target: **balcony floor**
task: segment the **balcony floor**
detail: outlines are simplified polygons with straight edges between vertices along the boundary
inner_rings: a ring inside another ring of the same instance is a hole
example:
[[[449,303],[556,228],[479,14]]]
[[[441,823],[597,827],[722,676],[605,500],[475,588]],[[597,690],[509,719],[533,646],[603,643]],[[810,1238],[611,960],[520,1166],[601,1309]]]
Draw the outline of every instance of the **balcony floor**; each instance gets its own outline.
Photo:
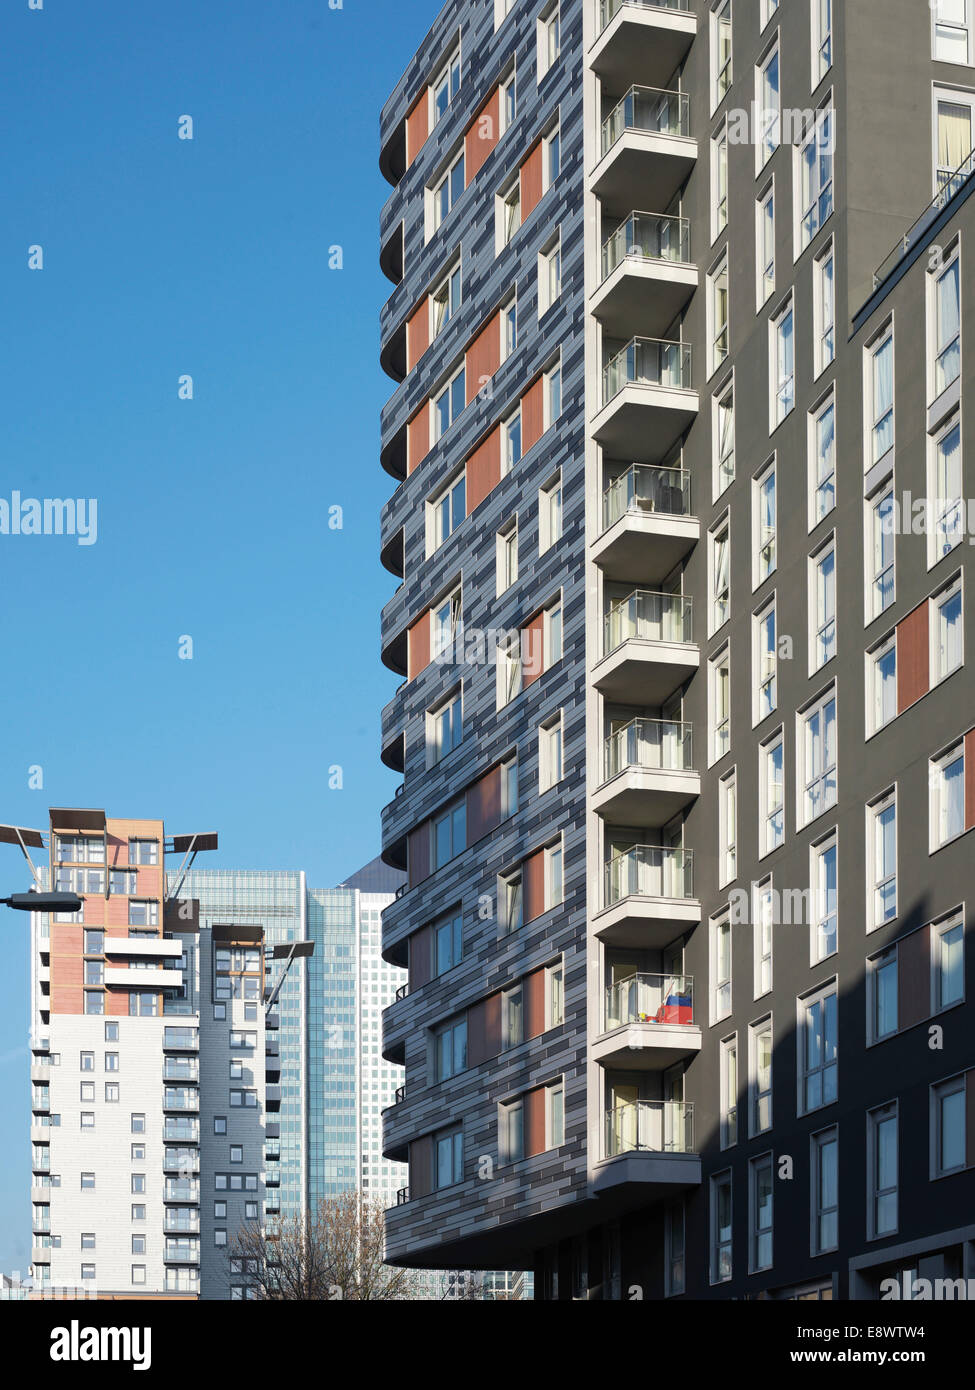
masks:
[[[634,84],[662,87],[668,82],[688,51],[697,31],[696,15],[677,11],[624,5],[591,47],[589,61],[590,68],[613,89],[620,90]]]
[[[669,1197],[701,1183],[701,1160],[698,1154],[662,1153],[646,1151],[633,1151],[596,1163],[591,1186],[592,1192],[615,1208],[622,1210]]]
[[[668,330],[690,299],[699,283],[698,268],[694,265],[634,256],[626,257],[590,298],[590,311],[600,320],[606,337],[628,340],[637,336],[659,338],[668,337]]]
[[[600,660],[593,669],[593,684],[609,701],[637,707],[662,705],[671,694],[699,669],[700,650],[692,643],[679,643],[630,638],[614,651]]]
[[[699,413],[699,396],[695,390],[650,384],[631,383],[625,386],[605,405],[598,411],[592,421],[591,433],[604,450],[604,456],[640,463],[659,463],[679,440]]]
[[[621,517],[591,545],[592,560],[601,567],[608,580],[629,583],[642,587],[663,581],[700,540],[700,523],[698,518],[640,509],[628,512]]]
[[[643,897],[632,895],[609,907],[600,910],[592,917],[592,928],[595,935],[608,944],[623,947],[651,949],[662,949],[701,922],[701,904],[696,899]]]
[[[651,769],[633,766],[627,768],[599,787],[593,798],[592,807],[609,824],[656,827],[664,825],[700,794],[701,779],[698,772],[663,768]]]
[[[592,175],[592,191],[602,199],[606,209],[624,217],[634,207],[667,208],[689,176],[698,158],[698,142],[690,137],[664,134],[628,128],[598,161]]]
[[[594,1061],[604,1066],[619,1070],[646,1071],[658,1071],[699,1052],[702,1045],[701,1028],[693,1024],[629,1023],[603,1034],[592,1044],[591,1055]]]

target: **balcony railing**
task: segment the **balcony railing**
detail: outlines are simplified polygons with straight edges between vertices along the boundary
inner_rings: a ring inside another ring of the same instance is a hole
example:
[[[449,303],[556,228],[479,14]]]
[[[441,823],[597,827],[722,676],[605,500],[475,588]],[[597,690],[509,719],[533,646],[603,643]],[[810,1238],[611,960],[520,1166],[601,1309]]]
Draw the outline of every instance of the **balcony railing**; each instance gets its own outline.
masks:
[[[689,471],[682,468],[635,464],[612,481],[603,494],[603,532],[607,531],[624,516],[657,514],[672,516],[691,516],[691,477]]]
[[[395,1089],[393,1104],[396,1105],[402,1104],[406,1097],[406,1084],[404,1083]]]
[[[601,151],[604,156],[626,131],[685,137],[689,135],[689,98],[687,93],[637,86],[632,86],[601,124]]]
[[[402,1205],[408,1203],[410,1200],[410,1191],[409,1187],[404,1187],[397,1190],[396,1199],[398,1205]]]
[[[938,178],[939,188],[935,198],[909,228],[878,268],[873,277],[873,289],[877,289],[892,272],[898,264],[924,237],[932,225],[956,193],[965,186],[975,173],[975,150],[973,150],[955,171],[939,171]]]
[[[198,1113],[200,1109],[199,1093],[192,1090],[167,1087],[164,1094],[164,1110],[189,1112]]]
[[[168,1026],[164,1028],[163,1050],[197,1051],[199,1047],[199,1030],[194,1027]]]
[[[692,641],[692,600],[688,596],[643,590],[635,590],[624,598],[613,602],[604,620],[604,656],[609,655],[629,640],[677,643],[688,643]]]
[[[163,1076],[164,1081],[186,1081],[197,1082],[199,1078],[199,1059],[192,1057],[175,1057],[169,1056],[164,1059]]]
[[[188,1142],[199,1142],[200,1133],[198,1121],[179,1119],[165,1119],[163,1130],[163,1141]]]
[[[607,239],[602,250],[602,280],[604,281],[624,262],[631,259],[635,261],[653,260],[690,264],[690,224],[688,219],[675,216],[633,212]]]
[[[177,1217],[174,1213],[167,1211],[164,1222],[164,1232],[200,1233],[200,1219],[199,1212],[195,1212],[191,1215]]]
[[[394,1002],[399,1002],[407,997],[409,993],[409,983],[404,983],[396,990]]]
[[[625,7],[631,7],[641,9],[668,9],[686,12],[690,9],[690,0],[601,0],[600,7],[600,32],[607,28],[619,11]]]
[[[602,394],[602,406],[606,406],[628,385],[660,387],[673,390],[690,389],[692,377],[692,349],[689,343],[642,338],[634,338],[603,367]]]
[[[165,1184],[164,1197],[166,1201],[173,1201],[198,1202],[200,1195],[200,1185],[198,1181],[188,1180],[168,1179]]]
[[[165,1171],[177,1171],[182,1174],[198,1173],[200,1169],[200,1156],[198,1150],[167,1148],[164,1153],[164,1159],[163,1166]],[[178,1120],[169,1123],[177,1124]]]
[[[192,1239],[177,1239],[167,1238],[164,1247],[164,1261],[170,1261],[184,1263],[198,1263],[200,1255],[199,1241]]]
[[[661,975],[639,973],[607,986],[605,1000],[605,1032],[629,1024],[693,1025],[693,979],[688,976]]]
[[[629,1152],[694,1153],[693,1105],[681,1102],[636,1101],[607,1110],[605,1118],[605,1157],[612,1158]]]
[[[604,906],[610,907],[630,897],[670,899],[689,899],[693,897],[693,851],[679,848],[640,845],[631,848],[614,857],[605,865],[604,882]]]
[[[691,771],[693,767],[692,724],[673,721],[637,718],[606,737],[604,744],[604,777],[607,781],[629,768],[648,770]]]

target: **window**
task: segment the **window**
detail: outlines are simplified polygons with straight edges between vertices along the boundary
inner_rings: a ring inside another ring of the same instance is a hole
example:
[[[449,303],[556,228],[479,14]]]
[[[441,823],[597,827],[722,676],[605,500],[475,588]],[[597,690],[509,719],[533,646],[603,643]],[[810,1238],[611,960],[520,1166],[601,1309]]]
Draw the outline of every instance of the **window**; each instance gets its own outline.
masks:
[[[87,985],[102,985],[104,982],[104,962],[100,960],[86,960],[84,963],[84,983]]]
[[[837,1100],[838,1046],[837,1015],[837,987],[834,981],[822,989],[798,1001],[799,1041],[798,1053],[799,1067],[799,1113],[804,1114],[832,1103]]]
[[[545,610],[543,627],[544,647],[544,666],[546,671],[562,659],[562,611],[561,604],[554,604]]]
[[[560,472],[539,490],[539,554],[543,553],[562,538],[562,478]]]
[[[807,247],[833,212],[833,114],[831,106],[817,113],[813,127],[798,150],[799,173],[795,183],[797,199],[797,255]]]
[[[932,851],[942,846],[963,833],[966,827],[965,802],[965,760],[964,743],[959,743],[931,763],[929,776],[930,796],[930,834]]]
[[[867,931],[872,930],[893,920],[897,915],[897,885],[896,862],[897,841],[896,818],[896,796],[893,788],[867,807],[867,834],[868,896]]]
[[[159,842],[153,839],[144,839],[130,838],[128,842],[128,864],[133,865],[157,865],[159,861]]]
[[[966,1077],[962,1075],[932,1087],[933,1111],[931,1129],[933,1144],[932,1175],[937,1178],[953,1172],[962,1171],[966,1166]]]
[[[81,1264],[81,1278],[83,1282],[87,1282],[94,1281],[96,1276],[94,1264],[86,1263]]]
[[[960,416],[954,414],[929,443],[929,492],[932,523],[929,529],[929,543],[928,566],[933,566],[963,540],[962,465]]]
[[[710,633],[716,632],[729,618],[730,589],[730,527],[727,515],[709,533],[709,551],[711,582]]]
[[[80,1187],[82,1191],[91,1191],[95,1190],[95,1174],[92,1172],[82,1172],[80,1175]]]
[[[463,1181],[463,1140],[462,1131],[458,1129],[438,1135],[435,1140],[435,1148],[436,1166],[435,1171],[436,1187],[440,1189]]]
[[[433,928],[434,942],[434,957],[435,973],[438,977],[461,962],[463,952],[462,933],[462,918],[459,912],[437,922]]]
[[[773,1261],[773,1161],[771,1153],[750,1160],[749,1169],[750,1231],[750,1269],[752,1273],[771,1268]]]
[[[460,264],[458,263],[438,286],[431,292],[430,299],[431,320],[430,324],[431,340],[437,337],[460,307],[462,285]]]
[[[521,409],[520,404],[516,411],[505,420],[502,425],[502,465],[505,473],[509,473],[522,458],[522,426]]]
[[[117,1020],[104,1023],[104,1036],[106,1042],[117,1042],[119,1038],[119,1029]]]
[[[80,1071],[85,1072],[94,1071],[94,1052],[81,1052],[80,1057]]]
[[[712,1176],[710,1182],[710,1283],[715,1284],[732,1279],[732,1187],[730,1170]]]
[[[134,1222],[141,1222],[146,1220],[146,1208],[145,1204],[131,1204],[131,1220]]]
[[[728,219],[728,128],[725,120],[711,139],[711,236],[712,242],[727,227]]]
[[[509,244],[521,226],[521,188],[519,175],[508,190],[497,197],[496,232],[496,247],[497,253]]]
[[[248,1088],[232,1088],[229,1093],[229,1103],[231,1108],[256,1108],[258,1103],[256,1090]]]
[[[794,311],[791,297],[770,322],[770,380],[772,384],[771,418],[770,433],[793,411],[795,403]]]
[[[774,599],[762,608],[759,613],[753,616],[753,662],[754,684],[753,724],[759,723],[775,710],[777,703],[777,692],[776,608]]]
[[[244,1210],[245,1220],[258,1220],[258,1202],[247,1201],[244,1205]]]
[[[809,823],[837,802],[836,695],[831,689],[798,716],[798,740],[797,753],[800,805],[799,826]]]
[[[754,1136],[770,1129],[772,1124],[772,1021],[768,1018],[752,1025],[749,1030],[749,1120],[750,1134]]]
[[[463,365],[433,399],[433,442],[440,439],[464,410],[466,402],[466,369]]]
[[[538,313],[540,317],[546,313],[561,296],[561,248],[560,237],[556,236],[554,240],[550,242],[539,252],[538,263],[539,301]]]
[[[895,1034],[898,1029],[898,950],[895,944],[867,960],[868,1041],[871,1045]]]
[[[711,1009],[713,1023],[729,1015],[732,1007],[732,975],[731,926],[730,915],[726,914],[711,922],[711,974],[712,986]]]
[[[729,351],[729,272],[726,254],[708,275],[708,298],[707,302],[709,335],[709,375],[716,371],[728,357]]]
[[[466,518],[466,476],[463,472],[429,503],[428,553],[431,554],[444,543]]]
[[[523,923],[523,884],[522,875],[520,871],[501,880],[500,894],[502,902],[502,921],[505,931],[509,933],[519,929]]]
[[[130,1117],[130,1132],[135,1133],[142,1134],[146,1132],[145,1114],[139,1113],[132,1113]]]
[[[723,887],[732,882],[737,876],[737,795],[736,770],[722,777],[719,783],[719,886]]]
[[[545,374],[545,390],[544,399],[545,407],[544,426],[547,431],[561,415],[562,403],[562,375],[560,366],[556,366]]]
[[[146,1151],[146,1146],[142,1143],[133,1143],[130,1147],[130,1158],[132,1162],[145,1161]]]
[[[867,556],[868,572],[867,615],[868,621],[878,617],[895,599],[895,548],[894,539],[897,519],[892,489],[885,489],[883,493],[869,503],[867,516],[868,536]]]
[[[723,392],[713,398],[713,426],[714,464],[713,493],[715,500],[735,478],[735,427],[733,387],[730,383]]]
[[[215,1116],[213,1123],[213,1131],[215,1135],[227,1135],[227,1118],[222,1116]]]
[[[145,1174],[135,1173],[131,1175],[131,1185],[130,1189],[133,1195],[138,1195],[146,1193],[146,1179]]]
[[[427,713],[427,738],[428,760],[430,765],[436,764],[461,744],[463,738],[462,689],[457,689],[443,702]]]
[[[543,191],[547,192],[557,179],[560,172],[560,129],[556,126],[543,140]]]
[[[837,951],[837,912],[838,898],[837,837],[834,831],[828,838],[812,846],[810,851],[812,888],[812,904],[810,947],[811,965],[823,960]]]
[[[809,414],[809,448],[810,530],[822,521],[834,508],[836,503],[836,453],[835,398],[832,391],[827,399]]]
[[[465,161],[464,150],[463,148],[433,188],[431,205],[432,215],[432,226],[428,233],[428,237],[440,227],[465,189]]]
[[[539,83],[558,59],[560,51],[560,24],[559,3],[549,6],[539,18],[537,28],[537,64],[538,80]]]
[[[711,63],[712,83],[711,106],[712,112],[718,107],[730,88],[732,81],[732,0],[721,0],[711,11]]]
[[[146,1235],[132,1235],[131,1240],[131,1254],[145,1254],[147,1250]]]
[[[784,816],[784,746],[781,730],[760,748],[760,851],[762,857],[774,851],[784,842],[785,827]]]
[[[867,1112],[868,1238],[873,1239],[896,1232],[898,1225],[898,1110],[895,1102]]]
[[[102,1015],[104,1012],[104,993],[100,991],[85,990],[84,995],[85,1015]]]
[[[104,1089],[104,1097],[106,1102],[111,1103],[117,1103],[119,1100],[119,1084],[116,1082],[106,1082]]]
[[[832,240],[825,249],[817,256],[814,263],[814,287],[815,375],[819,376],[833,361],[835,356],[835,304],[834,281],[834,252]]]
[[[499,89],[500,123],[500,134],[504,134],[514,122],[516,115],[516,75],[513,70],[510,75],[501,85]]]
[[[231,1145],[230,1148],[229,1159],[231,1163],[241,1163],[243,1160],[243,1147],[240,1145]]]
[[[467,1069],[467,1017],[444,1026],[435,1033],[436,1080],[442,1081]]]
[[[959,916],[954,915],[932,926],[932,1007],[934,1012],[941,1012],[963,1001],[965,996],[964,981],[964,924]]]
[[[838,1244],[838,1134],[835,1127],[811,1136],[812,1213],[811,1254],[818,1255],[836,1249]]]
[[[502,309],[502,342],[501,346],[502,354],[502,361],[507,360],[516,350],[518,340],[517,335],[517,302],[514,298]]]
[[[519,1099],[509,1104],[501,1105],[499,1109],[499,1156],[502,1163],[519,1162],[524,1156],[524,1103]]]
[[[961,580],[959,576],[931,599],[931,685],[936,684],[945,679],[963,664],[963,637]]]
[[[773,186],[769,185],[768,190],[756,201],[756,267],[757,311],[761,309],[775,291],[775,203]]]
[[[754,993],[756,999],[771,991],[773,974],[773,954],[774,896],[771,877],[753,886],[754,908]]]
[[[935,111],[934,192],[950,197],[960,185],[957,174],[968,159],[974,145],[973,130],[975,123],[975,99],[970,92],[949,91],[941,88],[934,88]]]
[[[545,882],[545,911],[549,910],[563,901],[563,856],[561,842],[546,848],[544,854]]]
[[[685,1230],[684,1207],[682,1201],[667,1207],[665,1214],[665,1296],[681,1295],[685,1289]]]
[[[524,992],[523,987],[520,983],[502,992],[501,1024],[502,1028],[502,1048],[507,1049],[520,1045],[524,1039]]]
[[[556,1027],[561,1026],[564,1020],[564,966],[560,961],[546,969],[546,1013],[545,1022],[546,1030]]]
[[[867,458],[869,467],[879,462],[894,445],[894,345],[892,328],[888,326],[878,341],[866,349],[867,359],[866,397],[868,404],[867,420],[869,433]]]
[[[459,90],[461,75],[461,61],[459,47],[452,53],[430,86],[431,104],[431,128],[436,125],[446,113],[453,98]]]
[[[738,1081],[737,1052],[737,1034],[721,1042],[720,1105],[720,1141],[722,1149],[726,1149],[736,1144],[738,1136],[737,1115]]]
[[[129,925],[136,926],[158,927],[159,901],[149,900],[147,901],[129,901]]]
[[[96,1238],[95,1233],[81,1233],[81,1249],[96,1249]]]
[[[104,1055],[104,1068],[106,1072],[117,1072],[119,1069],[119,1054],[116,1052],[106,1052]]]
[[[726,647],[709,662],[711,758],[711,763],[716,762],[730,750],[730,650]]]
[[[816,88],[832,65],[832,0],[812,0],[812,88]]]
[[[561,712],[539,727],[539,792],[545,792],[563,779],[563,728]]]
[[[758,588],[777,568],[777,554],[776,537],[777,529],[776,474],[774,460],[756,478],[753,485],[753,587]]]
[[[759,125],[756,142],[756,155],[757,171],[761,170],[778,147],[780,140],[780,89],[779,52],[777,42],[756,70],[756,102]]]
[[[777,12],[779,4],[779,0],[761,0],[760,19],[760,26],[763,30]]]
[[[971,65],[972,56],[972,29],[971,0],[932,0],[931,6],[932,18],[932,54],[935,60],[960,65]]]
[[[432,656],[435,661],[448,658],[455,640],[460,622],[462,598],[460,588],[435,605],[431,612],[432,624],[431,640]]]
[[[897,716],[897,689],[896,636],[892,634],[867,654],[868,684],[868,733],[878,731]]]

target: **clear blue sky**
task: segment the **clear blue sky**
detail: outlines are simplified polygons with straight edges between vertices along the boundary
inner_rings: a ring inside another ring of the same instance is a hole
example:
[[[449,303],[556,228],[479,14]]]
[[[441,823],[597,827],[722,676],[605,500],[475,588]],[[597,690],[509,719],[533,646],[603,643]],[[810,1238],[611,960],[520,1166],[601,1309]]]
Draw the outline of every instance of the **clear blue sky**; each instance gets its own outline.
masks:
[[[44,827],[48,805],[98,806],[117,816],[163,816],[170,832],[218,829],[222,846],[211,867],[306,868],[313,886],[332,886],[379,852],[379,809],[393,795],[394,779],[379,763],[379,715],[396,682],[379,662],[379,609],[396,584],[378,563],[378,514],[394,483],[378,466],[378,411],[393,388],[378,366],[378,312],[392,288],[378,270],[378,211],[390,190],[378,172],[378,112],[439,7],[437,0],[348,0],[336,11],[324,0],[45,0],[42,12],[8,0],[0,24],[0,184],[0,307],[3,323],[0,495],[98,498],[98,543],[82,548],[73,538],[0,536],[2,709],[0,821]],[[30,1258],[26,918],[1,911],[7,943],[0,987],[0,1270],[25,1269]],[[0,889],[28,886],[18,851],[0,846]],[[178,378],[192,373],[195,399],[177,400]],[[344,270],[328,270],[328,246],[344,247]],[[28,247],[43,246],[44,270],[28,271]],[[177,139],[178,118],[193,116],[193,142]],[[344,789],[328,790],[330,765],[343,766]],[[177,659],[182,634],[194,638],[194,660]],[[344,530],[329,530],[329,507],[344,508]],[[43,767],[43,790],[28,789],[30,766]]]

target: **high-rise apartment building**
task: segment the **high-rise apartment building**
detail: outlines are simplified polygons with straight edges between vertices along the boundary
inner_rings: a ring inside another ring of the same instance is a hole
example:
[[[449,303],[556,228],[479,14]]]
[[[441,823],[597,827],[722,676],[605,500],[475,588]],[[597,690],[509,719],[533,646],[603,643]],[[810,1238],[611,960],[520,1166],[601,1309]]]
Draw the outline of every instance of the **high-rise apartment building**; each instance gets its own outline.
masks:
[[[404,680],[383,713],[382,760],[405,778],[384,816],[383,858],[409,876],[383,921],[383,955],[409,972],[408,989],[385,1013],[383,1049],[407,1074],[384,1129],[387,1156],[409,1164],[409,1188],[386,1222],[394,1263],[534,1269],[540,1297],[872,1298],[891,1275],[975,1276],[973,1105],[975,1048],[965,1006],[969,828],[975,823],[973,694],[964,641],[968,519],[961,439],[974,373],[964,354],[975,82],[972,6],[921,0],[453,0],[443,7],[381,114],[382,170],[394,188],[381,215],[381,266],[395,287],[382,313],[382,365],[398,384],[382,415],[382,463],[395,485],[382,516],[382,562],[401,583],[382,613],[382,660]]]

